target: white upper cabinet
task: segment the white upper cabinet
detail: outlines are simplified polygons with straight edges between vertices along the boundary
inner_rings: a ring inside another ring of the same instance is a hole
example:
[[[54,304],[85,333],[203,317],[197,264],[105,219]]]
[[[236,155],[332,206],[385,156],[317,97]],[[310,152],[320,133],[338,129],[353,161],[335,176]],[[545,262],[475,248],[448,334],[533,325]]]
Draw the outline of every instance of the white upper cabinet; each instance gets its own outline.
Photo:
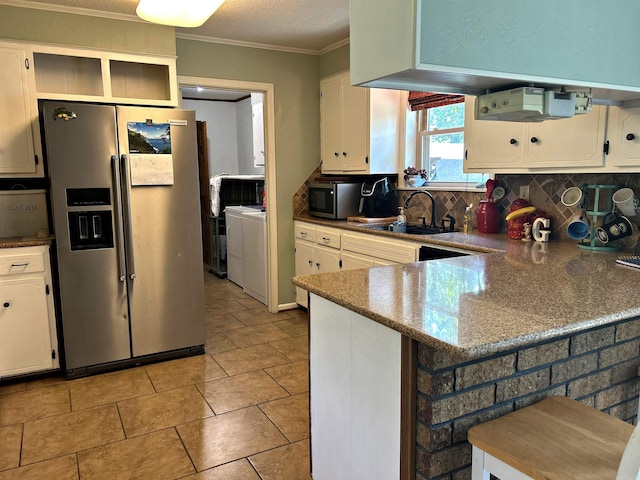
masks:
[[[503,89],[516,84],[534,84],[571,87],[593,87],[594,97],[624,100],[640,98],[640,62],[635,61],[640,38],[637,20],[640,16],[640,3],[635,0],[562,2],[542,0],[533,7],[504,0],[488,0],[473,2],[461,0],[350,0],[350,32],[351,84],[357,85],[450,93],[481,94],[487,89]]]
[[[320,85],[321,93],[321,149],[323,173],[347,173],[360,174],[395,173],[399,151],[400,127],[401,93],[396,91],[351,87],[349,83],[349,73],[345,72],[322,80]]]
[[[264,130],[264,119],[262,94],[251,93],[252,123],[252,137],[253,155],[254,167],[265,167],[265,161]],[[260,100],[254,100],[254,97],[260,97]]]
[[[474,97],[467,97],[465,108],[465,143],[466,155],[464,169],[470,172],[476,171],[504,173],[515,173],[525,171],[552,172],[592,169],[602,169],[604,160],[606,121],[607,107],[594,106],[591,112],[560,120],[549,120],[537,123],[474,120]]]
[[[114,53],[105,51],[42,46],[33,46],[35,68],[36,90],[38,98],[132,104],[136,105],[171,106],[178,106],[178,93],[175,57],[153,56]]]
[[[632,108],[628,109],[617,107],[609,107],[608,131],[607,138],[609,142],[609,148],[606,162],[615,167],[636,167],[636,172],[640,166],[640,108]]]
[[[37,102],[29,88],[32,72],[32,60],[29,50],[18,44],[0,43],[0,113],[2,120],[0,124],[0,177],[41,177],[44,173],[42,166],[38,125]]]

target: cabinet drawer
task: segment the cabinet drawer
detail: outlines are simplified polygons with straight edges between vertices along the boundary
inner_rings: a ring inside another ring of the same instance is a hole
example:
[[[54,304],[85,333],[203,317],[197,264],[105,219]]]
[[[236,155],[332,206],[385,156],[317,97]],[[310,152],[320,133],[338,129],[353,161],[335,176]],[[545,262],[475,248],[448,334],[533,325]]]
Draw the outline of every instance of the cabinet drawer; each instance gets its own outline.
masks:
[[[42,252],[35,252],[26,254],[4,255],[3,256],[0,251],[0,276],[39,272],[44,272],[45,268],[44,256]]]
[[[409,263],[417,261],[417,251],[419,247],[413,244],[406,242],[399,242],[386,240],[382,240],[375,238],[371,235],[348,234],[342,234],[342,246],[343,250],[349,251],[397,263]]]
[[[336,230],[322,228],[318,228],[316,231],[316,243],[331,248],[340,249],[341,243],[341,235],[340,231]]]
[[[308,241],[315,242],[316,233],[316,229],[305,224],[300,224],[296,223],[294,227],[294,232],[295,238]]]

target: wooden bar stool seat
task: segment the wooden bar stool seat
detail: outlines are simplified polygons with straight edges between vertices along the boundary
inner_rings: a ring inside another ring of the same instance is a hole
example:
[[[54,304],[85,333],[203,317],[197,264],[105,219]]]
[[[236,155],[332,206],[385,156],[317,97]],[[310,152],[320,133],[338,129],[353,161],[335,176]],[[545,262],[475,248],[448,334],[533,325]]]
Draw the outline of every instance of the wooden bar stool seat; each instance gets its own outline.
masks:
[[[472,427],[468,432],[468,440],[473,446],[472,480],[489,480],[490,473],[503,480],[636,480],[640,455],[640,430],[634,434],[634,426],[574,400],[564,397],[550,397],[536,404],[516,411],[494,420]]]

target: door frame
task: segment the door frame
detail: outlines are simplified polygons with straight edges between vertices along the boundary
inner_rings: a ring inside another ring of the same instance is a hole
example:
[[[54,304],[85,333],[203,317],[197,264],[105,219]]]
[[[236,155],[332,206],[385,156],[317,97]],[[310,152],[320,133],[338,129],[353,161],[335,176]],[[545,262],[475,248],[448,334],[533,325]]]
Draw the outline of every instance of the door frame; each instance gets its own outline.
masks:
[[[267,221],[267,260],[268,282],[267,307],[269,312],[274,313],[278,312],[278,285],[277,232],[277,209],[275,155],[275,117],[274,84],[266,83],[202,77],[184,76],[178,75],[178,86],[187,86],[234,90],[245,90],[249,92],[260,92],[264,94],[264,109],[265,151],[265,178]]]

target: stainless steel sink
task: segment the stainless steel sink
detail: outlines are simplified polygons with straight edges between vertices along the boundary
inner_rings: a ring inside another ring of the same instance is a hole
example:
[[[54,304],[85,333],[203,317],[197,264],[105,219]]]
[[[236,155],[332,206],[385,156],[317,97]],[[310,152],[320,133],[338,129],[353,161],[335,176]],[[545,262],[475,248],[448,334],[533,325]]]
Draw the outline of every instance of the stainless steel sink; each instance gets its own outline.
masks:
[[[416,225],[407,225],[406,230],[406,234],[419,235],[430,235],[449,232],[447,229],[441,228],[432,228],[428,226]],[[388,231],[389,224],[360,224],[359,227],[371,230],[384,231]]]

